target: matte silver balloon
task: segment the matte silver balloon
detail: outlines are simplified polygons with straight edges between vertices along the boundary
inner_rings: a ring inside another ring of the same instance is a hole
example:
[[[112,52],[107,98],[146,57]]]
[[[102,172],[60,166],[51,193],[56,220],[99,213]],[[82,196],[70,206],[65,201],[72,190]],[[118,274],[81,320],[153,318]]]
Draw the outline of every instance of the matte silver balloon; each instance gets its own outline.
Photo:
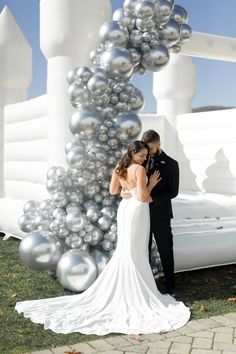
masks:
[[[176,44],[180,38],[180,27],[178,23],[173,19],[170,19],[167,24],[160,32],[160,38],[161,44],[166,45],[164,46],[170,47]]]
[[[106,21],[102,26],[99,31],[99,37],[102,44],[114,45],[117,46],[126,47],[129,37],[127,29],[119,24],[117,21],[112,20],[110,21]]]
[[[70,149],[66,155],[66,159],[69,165],[73,168],[82,169],[85,167],[86,163],[86,153],[83,147],[78,146]]]
[[[97,266],[93,258],[84,252],[78,249],[68,250],[70,251],[65,252],[58,263],[57,270],[57,276],[60,283],[67,289],[76,292],[81,292],[85,290],[92,285],[96,278],[98,273]]]
[[[183,7],[178,5],[174,5],[173,11],[172,14],[173,19],[179,24],[183,24],[188,22],[188,16],[187,11]]]
[[[101,125],[102,121],[100,114],[96,112],[75,112],[71,117],[69,122],[69,126],[72,133],[76,136],[82,131],[84,135],[83,134],[84,139],[91,139],[95,138],[98,133],[100,125]]]
[[[70,247],[71,248],[80,248],[82,245],[84,243],[82,238],[76,233],[70,233],[67,237],[65,241],[66,245]]]
[[[20,244],[19,249],[19,254],[22,261],[25,265],[31,268],[39,271],[48,270],[55,270],[58,262],[62,255],[63,249],[61,243],[53,236],[47,236],[42,232],[37,230],[30,233],[24,237]]]
[[[68,72],[67,77],[67,81],[70,85],[71,84],[75,81],[76,81],[77,77],[77,72],[78,68],[74,68]]]
[[[133,70],[132,56],[128,50],[124,48],[117,47],[113,47],[108,49],[104,52],[102,53],[101,58],[101,66],[107,73],[109,77],[119,80],[120,79],[128,79],[132,76]]]
[[[109,81],[106,77],[98,75],[93,75],[88,82],[88,89],[92,95],[97,96],[97,95],[101,95],[107,92],[109,87]]]
[[[96,206],[92,206],[88,208],[86,215],[89,221],[90,220],[92,222],[97,222],[101,215],[101,211]]]
[[[182,43],[186,42],[190,39],[192,34],[192,30],[190,26],[186,24],[181,24],[180,27],[180,40]],[[177,43],[178,45],[178,42]]]
[[[123,114],[119,114],[115,121],[115,126],[117,130],[117,137],[121,142],[125,142],[126,143],[130,141],[135,140],[140,133],[141,131],[141,122],[139,118],[136,114],[128,113],[121,113]]]
[[[169,61],[169,52],[166,46],[162,45],[159,45],[158,48],[152,48],[149,53],[145,53],[143,56],[142,61],[142,65],[147,69],[151,71],[156,72],[162,69]]]
[[[18,223],[19,226],[22,231],[28,233],[36,229],[35,222],[34,224],[34,219],[35,215],[32,213],[28,212],[24,214],[19,218]]]
[[[77,72],[76,75],[77,73],[77,78],[81,83],[86,84],[89,80],[92,75],[92,73],[91,69],[85,66],[78,68]]]
[[[37,211],[39,207],[39,203],[34,200],[30,200],[26,202],[23,207],[23,212],[26,213],[31,212],[35,212]]]
[[[91,252],[91,255],[93,258],[97,266],[98,270],[98,274],[100,274],[104,269],[108,263],[109,262],[109,258],[108,256],[104,254],[105,253],[99,250],[95,249]]]
[[[87,219],[85,215],[79,211],[73,211],[69,213],[68,213],[66,217],[66,224],[68,229],[73,232],[77,232],[83,229],[87,222]]]

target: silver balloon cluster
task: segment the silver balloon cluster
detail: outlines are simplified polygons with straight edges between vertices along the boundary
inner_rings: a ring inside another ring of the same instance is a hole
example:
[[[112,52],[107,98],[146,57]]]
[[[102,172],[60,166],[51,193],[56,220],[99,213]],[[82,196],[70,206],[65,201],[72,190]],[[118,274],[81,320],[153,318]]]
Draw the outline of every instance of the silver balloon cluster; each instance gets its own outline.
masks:
[[[99,66],[105,70],[109,77],[118,80],[129,81],[134,73],[144,74],[147,69],[154,72],[161,70],[169,61],[169,50],[176,53],[180,51],[182,44],[190,39],[191,35],[191,27],[187,24],[188,20],[188,15],[186,10],[181,6],[174,4],[174,0],[125,0],[123,7],[116,10],[113,15],[113,20],[104,23],[99,32],[101,44],[99,48],[91,52],[91,59],[94,65]]]
[[[69,126],[74,138],[66,144],[65,150],[68,167],[53,166],[48,170],[46,184],[50,197],[40,203],[30,200],[23,207],[24,214],[19,218],[19,226],[27,235],[21,242],[19,251],[22,261],[28,266],[37,270],[56,271],[59,282],[66,288],[79,293],[88,288],[104,268],[115,251],[117,238],[116,211],[120,198],[109,195],[109,185],[112,172],[127,145],[138,137],[141,131],[141,122],[137,114],[144,105],[144,99],[141,91],[128,82],[135,73],[143,74],[146,70],[157,71],[161,69],[169,62],[169,49],[176,53],[181,49],[181,45],[191,37],[191,29],[187,24],[187,11],[182,7],[174,4],[174,0],[125,0],[123,9],[116,10],[111,21],[105,22],[99,32],[101,47],[91,52],[91,59],[95,67],[81,67],[72,69],[66,77],[69,84],[68,95],[71,104],[78,110],[70,117]],[[154,274],[160,270],[160,259],[152,254],[151,259]]]

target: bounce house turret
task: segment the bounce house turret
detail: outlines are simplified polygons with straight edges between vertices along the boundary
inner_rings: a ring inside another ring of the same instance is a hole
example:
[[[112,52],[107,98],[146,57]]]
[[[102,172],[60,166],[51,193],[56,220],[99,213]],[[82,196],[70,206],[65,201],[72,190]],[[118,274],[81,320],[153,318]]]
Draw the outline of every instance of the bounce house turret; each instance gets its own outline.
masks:
[[[110,19],[112,14],[111,5],[110,0],[101,0],[97,1],[91,0],[82,1],[74,0],[41,0],[40,5],[40,43],[41,49],[48,61],[47,93],[48,95],[48,111],[49,125],[48,129],[49,139],[49,145],[48,149],[49,155],[48,162],[49,166],[56,164],[66,166],[65,153],[64,149],[65,145],[72,137],[68,125],[68,120],[73,111],[72,107],[67,96],[68,85],[66,78],[68,71],[77,66],[91,65],[89,57],[89,53],[99,45],[98,32],[100,27],[106,20]]]
[[[4,152],[3,145],[4,121],[4,107],[5,105],[22,101],[27,98],[27,90],[31,83],[32,75],[32,53],[31,48],[6,5],[0,15],[0,197],[4,196],[3,169]]]
[[[153,89],[153,93],[157,100],[157,114],[167,117],[168,126],[165,132],[165,141],[168,148],[168,153],[177,159],[177,144],[176,121],[177,114],[191,113],[191,102],[195,95],[195,66],[191,57],[186,56],[179,54],[171,54],[169,64],[162,70],[154,74]]]
[[[4,90],[4,105],[25,100],[27,96],[27,91],[32,79],[32,50],[8,8],[5,6],[0,16],[0,88]]]

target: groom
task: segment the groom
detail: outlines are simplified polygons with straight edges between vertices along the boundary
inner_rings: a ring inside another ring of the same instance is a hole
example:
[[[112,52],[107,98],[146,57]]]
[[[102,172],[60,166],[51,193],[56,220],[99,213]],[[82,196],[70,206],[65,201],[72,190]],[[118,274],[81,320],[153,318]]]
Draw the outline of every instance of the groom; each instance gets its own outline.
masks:
[[[174,262],[173,249],[173,235],[171,229],[171,218],[173,218],[171,199],[176,197],[178,195],[179,183],[179,169],[177,161],[176,161],[167,155],[161,149],[160,135],[156,131],[152,130],[149,130],[143,133],[142,139],[149,147],[149,159],[147,163],[146,169],[148,177],[156,170],[160,171],[161,180],[154,188],[151,193],[153,201],[150,205],[151,228],[149,246],[149,255],[151,255],[152,233],[156,241],[161,260],[166,283],[166,292],[173,296],[175,292]]]

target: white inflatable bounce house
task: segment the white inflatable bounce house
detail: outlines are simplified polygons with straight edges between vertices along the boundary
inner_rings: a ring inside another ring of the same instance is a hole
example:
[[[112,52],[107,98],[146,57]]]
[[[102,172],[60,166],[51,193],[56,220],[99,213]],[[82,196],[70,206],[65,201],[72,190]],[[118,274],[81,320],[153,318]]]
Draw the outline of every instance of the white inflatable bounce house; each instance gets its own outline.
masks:
[[[66,166],[64,146],[72,136],[69,130],[69,118],[73,110],[67,96],[68,85],[66,81],[67,72],[75,66],[90,65],[89,52],[98,46],[98,30],[104,22],[112,17],[111,4],[109,0],[88,0],[84,1],[72,0],[40,0],[40,43],[42,52],[47,59],[47,93],[42,96],[27,101],[27,91],[32,79],[32,51],[28,43],[7,7],[0,14],[0,206],[0,231],[9,236],[24,237],[24,233],[18,228],[18,220],[26,201],[32,199],[39,201],[49,197],[45,186],[47,169],[56,165]],[[173,54],[167,67],[154,75],[153,92],[157,100],[157,114],[141,114],[143,129],[155,129],[160,133],[164,150],[179,161],[181,174],[180,194],[173,202],[174,210],[173,228],[176,271],[188,270],[226,264],[236,263],[236,109],[196,113],[191,113],[191,102],[195,94],[195,68],[191,56],[236,62],[236,39],[226,38],[208,34],[193,32],[191,40],[183,46],[180,54]]]

